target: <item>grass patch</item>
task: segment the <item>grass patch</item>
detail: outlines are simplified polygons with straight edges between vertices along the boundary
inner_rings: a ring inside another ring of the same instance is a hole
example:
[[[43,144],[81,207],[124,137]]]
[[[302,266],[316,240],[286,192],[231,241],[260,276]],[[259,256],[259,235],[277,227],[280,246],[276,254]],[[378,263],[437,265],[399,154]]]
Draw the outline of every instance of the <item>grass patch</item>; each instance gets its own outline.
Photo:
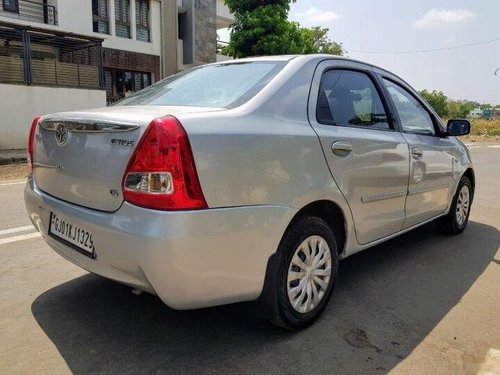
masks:
[[[475,135],[489,137],[500,137],[500,120],[490,120],[476,119],[472,119],[471,122],[472,127],[471,132],[472,135]]]

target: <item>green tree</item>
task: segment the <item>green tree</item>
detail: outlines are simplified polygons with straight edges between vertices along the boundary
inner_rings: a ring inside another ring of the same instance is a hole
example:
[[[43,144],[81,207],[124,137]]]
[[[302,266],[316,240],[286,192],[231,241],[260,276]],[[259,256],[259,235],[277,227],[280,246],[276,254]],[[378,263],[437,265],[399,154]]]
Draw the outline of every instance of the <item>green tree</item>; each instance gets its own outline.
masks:
[[[458,101],[449,101],[447,104],[447,116],[450,118],[457,118],[462,117],[458,115],[461,111],[461,103]]]
[[[473,102],[462,100],[449,100],[447,105],[448,111],[448,118],[466,118],[471,111],[476,107],[475,103]]]
[[[434,90],[435,91],[430,92],[427,90],[421,90],[420,94],[433,108],[440,117],[448,117],[448,106],[447,108],[448,100],[447,96],[443,92]]]
[[[461,112],[458,113],[459,118],[467,118],[470,112],[476,108],[478,104],[471,101],[463,101],[461,105]]]
[[[302,53],[321,53],[337,55],[344,55],[345,51],[342,44],[331,40],[327,36],[329,29],[316,26],[311,28],[301,28]]]
[[[237,58],[250,56],[292,54],[315,53],[328,53],[343,54],[343,48],[341,44],[331,41],[327,37],[328,29],[317,27],[309,29],[300,27],[298,23],[288,21],[288,15],[290,8],[290,3],[295,0],[224,0],[235,19],[231,28],[231,35],[229,45],[222,50],[224,54]]]
[[[438,115],[444,118],[466,118],[471,111],[479,105],[479,103],[473,101],[463,100],[453,100],[448,98],[443,92],[434,90],[435,91],[430,92],[427,90],[423,90],[419,92],[425,100],[432,106]]]

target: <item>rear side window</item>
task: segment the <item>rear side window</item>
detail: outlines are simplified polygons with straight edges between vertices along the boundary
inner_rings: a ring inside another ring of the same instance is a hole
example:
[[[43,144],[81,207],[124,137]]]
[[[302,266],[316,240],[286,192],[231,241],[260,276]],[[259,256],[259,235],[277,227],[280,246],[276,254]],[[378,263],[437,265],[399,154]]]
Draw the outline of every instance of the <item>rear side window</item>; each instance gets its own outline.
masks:
[[[364,73],[345,70],[330,70],[323,75],[321,80],[316,112],[317,121],[322,124],[346,126],[357,126],[383,130],[390,128],[385,110],[379,95],[370,77]]]
[[[264,87],[287,63],[282,61],[266,61],[264,62],[247,62],[209,65],[185,71],[167,78],[121,101],[116,105],[142,105],[175,106],[222,107],[229,107],[243,104]]]
[[[396,108],[402,125],[403,131],[410,133],[425,135],[435,135],[434,125],[431,117],[429,113],[415,97],[404,88],[388,80],[384,79],[384,83]]]

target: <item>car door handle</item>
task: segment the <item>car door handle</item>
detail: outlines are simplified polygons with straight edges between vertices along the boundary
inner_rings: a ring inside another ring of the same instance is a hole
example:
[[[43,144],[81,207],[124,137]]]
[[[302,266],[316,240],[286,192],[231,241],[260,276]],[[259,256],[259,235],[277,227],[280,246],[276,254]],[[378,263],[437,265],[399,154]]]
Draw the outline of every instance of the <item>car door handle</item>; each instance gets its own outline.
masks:
[[[353,149],[351,144],[347,142],[343,141],[337,141],[332,144],[331,148],[333,153],[338,156],[345,156],[352,152]]]
[[[417,147],[413,147],[411,151],[412,157],[415,159],[421,159],[423,155],[423,150]]]

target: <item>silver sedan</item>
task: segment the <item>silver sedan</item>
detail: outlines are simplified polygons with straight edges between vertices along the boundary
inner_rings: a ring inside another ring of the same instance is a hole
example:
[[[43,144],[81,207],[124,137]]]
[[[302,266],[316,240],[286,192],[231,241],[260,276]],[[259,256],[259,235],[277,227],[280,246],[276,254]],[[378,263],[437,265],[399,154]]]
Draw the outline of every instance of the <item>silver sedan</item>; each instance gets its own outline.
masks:
[[[404,80],[389,72],[369,64],[328,55],[257,57],[201,66],[167,78],[107,108],[42,116],[34,120],[29,137],[30,176],[25,191],[25,203],[31,220],[48,244],[61,256],[87,270],[159,296],[170,308],[189,309],[257,299],[267,318],[288,329],[301,329],[315,320],[325,308],[335,284],[339,260],[436,219],[446,232],[456,234],[465,230],[474,193],[474,173],[467,148],[455,137],[469,133],[471,124],[464,120],[450,120],[446,127],[433,110]]]

